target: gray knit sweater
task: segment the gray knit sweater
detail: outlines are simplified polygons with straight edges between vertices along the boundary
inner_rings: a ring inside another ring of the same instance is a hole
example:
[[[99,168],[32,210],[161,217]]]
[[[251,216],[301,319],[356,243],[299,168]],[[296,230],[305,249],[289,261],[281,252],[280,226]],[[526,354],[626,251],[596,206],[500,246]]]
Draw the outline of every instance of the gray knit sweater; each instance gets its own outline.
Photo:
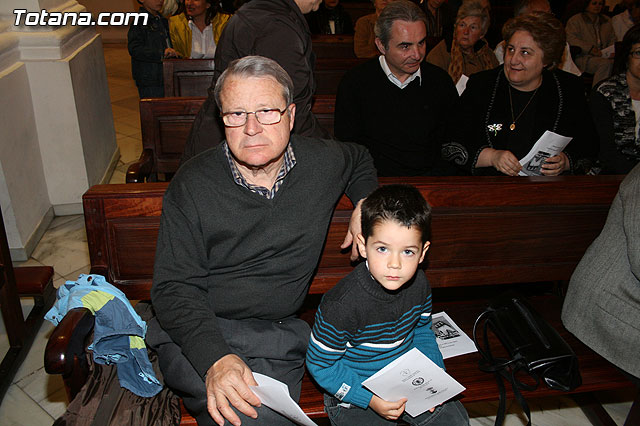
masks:
[[[297,161],[273,199],[269,200],[235,183],[221,145],[204,152],[183,165],[170,184],[164,197],[161,224],[157,244],[151,297],[159,321],[202,377],[215,361],[231,352],[218,329],[216,317],[232,319],[254,318],[276,320],[293,315],[302,304],[320,256],[334,206],[344,192],[355,203],[377,187],[376,173],[370,156],[364,147],[354,144],[292,136],[291,143]]]

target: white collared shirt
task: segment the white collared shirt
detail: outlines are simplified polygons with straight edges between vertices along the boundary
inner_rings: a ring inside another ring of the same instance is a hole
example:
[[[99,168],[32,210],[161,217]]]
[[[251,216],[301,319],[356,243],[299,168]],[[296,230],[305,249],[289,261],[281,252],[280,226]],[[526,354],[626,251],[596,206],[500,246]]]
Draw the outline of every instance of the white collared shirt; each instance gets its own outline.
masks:
[[[191,59],[196,59],[205,58],[210,59],[214,57],[216,46],[214,39],[212,25],[210,24],[201,32],[191,19],[187,22],[192,32],[191,55]]]
[[[403,89],[409,85],[412,81],[418,78],[421,85],[421,70],[419,67],[416,72],[411,75],[402,83],[392,72],[387,64],[386,59],[384,55],[380,55],[379,60],[381,67],[383,71],[389,80],[391,82],[395,85],[401,89]]]

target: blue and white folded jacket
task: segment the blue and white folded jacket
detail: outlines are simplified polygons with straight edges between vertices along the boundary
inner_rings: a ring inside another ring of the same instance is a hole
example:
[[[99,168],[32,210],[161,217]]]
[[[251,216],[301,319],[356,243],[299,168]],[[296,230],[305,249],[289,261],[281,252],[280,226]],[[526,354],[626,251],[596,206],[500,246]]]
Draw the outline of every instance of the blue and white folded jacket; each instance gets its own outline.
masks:
[[[81,307],[89,309],[95,315],[94,341],[88,348],[93,351],[94,361],[101,364],[116,364],[120,385],[138,395],[144,397],[152,397],[162,390],[162,386],[156,378],[147,354],[144,338],[146,334],[147,325],[134,310],[124,293],[106,281],[103,276],[94,274],[81,274],[77,281],[68,281],[58,289],[56,302],[49,312],[45,315],[45,319],[57,325],[69,310]]]

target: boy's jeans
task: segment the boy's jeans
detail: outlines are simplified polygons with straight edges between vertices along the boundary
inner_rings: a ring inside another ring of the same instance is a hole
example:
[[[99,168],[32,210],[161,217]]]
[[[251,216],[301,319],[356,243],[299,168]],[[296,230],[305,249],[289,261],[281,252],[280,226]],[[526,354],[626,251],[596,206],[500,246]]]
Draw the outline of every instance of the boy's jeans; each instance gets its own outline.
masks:
[[[357,425],[376,426],[381,426],[396,425],[397,422],[387,420],[378,415],[375,411],[370,408],[364,410],[358,407],[352,406],[348,408],[338,405],[340,401],[333,397],[325,394],[324,398],[325,402],[325,409],[333,426],[353,426]],[[436,407],[432,414],[428,411],[414,418],[405,413],[400,417],[403,421],[413,426],[458,426],[469,425],[469,418],[465,409],[459,401],[455,400]]]

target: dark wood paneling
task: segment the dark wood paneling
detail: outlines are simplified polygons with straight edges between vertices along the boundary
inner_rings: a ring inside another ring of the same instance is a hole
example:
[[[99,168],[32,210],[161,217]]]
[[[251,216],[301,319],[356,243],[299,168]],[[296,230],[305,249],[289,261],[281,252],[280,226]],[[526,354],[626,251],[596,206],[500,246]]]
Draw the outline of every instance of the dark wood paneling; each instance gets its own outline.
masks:
[[[128,168],[126,178],[127,182],[141,183],[160,173],[174,174],[178,167],[187,138],[195,118],[206,98],[202,97],[185,97],[181,98],[156,98],[144,99],[140,101],[140,111],[143,151],[139,159]]]
[[[432,243],[427,259],[427,272],[433,287],[469,286],[515,282],[530,282],[568,279],[575,266],[588,246],[600,231],[620,181],[620,177],[603,176],[599,177],[521,178],[462,177],[446,178],[383,178],[380,183],[409,182],[417,186],[433,206]],[[93,268],[109,268],[109,277],[118,285],[143,290],[149,287],[163,195],[166,184],[97,185],[84,195],[85,211],[93,213],[87,216],[87,231]],[[332,286],[352,268],[348,250],[341,250],[340,246],[346,233],[352,205],[344,196],[335,211],[311,292],[322,293]],[[139,250],[147,254],[134,256]]]
[[[312,35],[312,48],[317,59],[330,58],[356,58],[353,47],[353,35]]]
[[[177,170],[184,147],[193,122],[205,99],[201,97],[193,98],[165,98],[140,100],[141,129],[142,133],[143,149],[151,149],[153,153],[153,161],[155,166],[152,172],[159,173],[173,173]]]
[[[213,59],[165,59],[163,62],[163,72],[165,97],[206,97],[208,93],[207,91],[212,83],[214,71],[214,63]]]
[[[314,72],[316,83],[315,95],[336,95],[338,86],[346,72],[369,59],[353,58],[319,58],[316,62]]]

